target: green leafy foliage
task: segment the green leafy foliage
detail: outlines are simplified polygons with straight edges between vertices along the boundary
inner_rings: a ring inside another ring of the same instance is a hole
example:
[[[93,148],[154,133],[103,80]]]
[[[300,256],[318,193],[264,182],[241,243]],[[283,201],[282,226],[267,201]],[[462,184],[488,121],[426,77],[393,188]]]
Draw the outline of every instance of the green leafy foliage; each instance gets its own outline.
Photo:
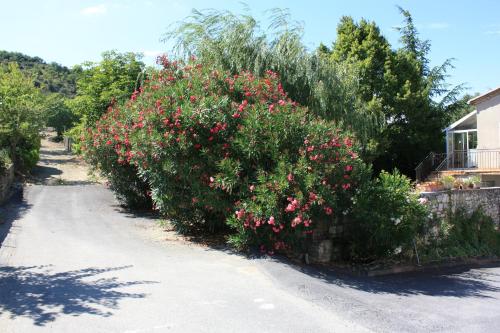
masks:
[[[74,113],[80,117],[87,124],[94,124],[107,109],[111,105],[115,102],[119,102],[129,97],[136,87],[139,74],[143,71],[144,65],[140,60],[140,55],[133,53],[119,53],[115,51],[109,51],[102,54],[102,59],[99,63],[89,62],[82,63],[83,65],[75,67],[75,71],[79,72],[77,83],[77,96],[72,100],[68,104]]]
[[[43,93],[47,94],[52,93],[57,93],[70,98],[74,96],[76,92],[76,79],[77,73],[66,67],[53,62],[48,64],[45,61],[38,57],[32,57],[16,52],[0,51],[0,67],[5,66],[9,63],[17,63],[21,71],[27,75],[33,78],[33,84],[37,87],[41,89]]]
[[[64,96],[57,94],[51,94],[46,97],[44,102],[45,106],[46,125],[55,129],[58,137],[61,137],[64,132],[72,127],[78,121],[78,117],[74,114],[68,105],[68,100]]]
[[[180,54],[184,56],[195,55],[203,62],[229,71],[233,74],[249,69],[255,76],[263,77],[267,69],[280,73],[280,79],[284,89],[293,100],[309,108],[311,113],[328,120],[333,120],[352,131],[363,147],[369,144],[371,137],[377,132],[382,122],[381,113],[374,108],[368,108],[358,97],[358,77],[348,64],[331,62],[319,53],[308,51],[302,40],[302,25],[291,21],[287,11],[276,9],[271,12],[269,28],[265,31],[261,30],[260,23],[250,16],[212,10],[202,11],[194,10],[192,15],[173,28],[165,35],[165,39],[174,41]]]
[[[442,151],[444,146],[442,130],[453,118],[454,114],[462,113],[464,107],[463,102],[456,99],[463,87],[449,88],[446,83],[447,73],[452,66],[449,59],[440,66],[431,68],[429,64],[430,42],[420,39],[411,14],[400,8],[404,21],[403,26],[399,28],[401,47],[394,50],[384,37],[375,23],[362,20],[357,24],[351,17],[343,17],[337,28],[337,37],[331,51],[323,46],[319,51],[336,64],[348,63],[354,69],[359,79],[360,85],[358,96],[372,112],[381,112],[384,119],[377,134],[371,137],[371,149],[365,155],[366,160],[373,161],[375,171],[398,169],[407,175],[413,177],[415,166],[431,151]]]
[[[36,163],[40,141],[39,133],[43,125],[43,98],[39,89],[35,88],[33,83],[33,79],[23,74],[14,62],[4,68],[0,68],[0,147],[6,147],[16,167],[28,170]]]
[[[332,220],[341,210],[341,202],[347,202],[364,169],[351,138],[332,123],[311,117],[307,110],[291,100],[284,91],[277,75],[269,70],[262,79],[248,72],[233,74],[204,66],[194,60],[185,66],[162,58],[164,69],[151,74],[143,87],[132,95],[130,100],[121,106],[115,105],[98,121],[95,129],[89,129],[85,137],[84,151],[89,161],[112,175],[123,171],[116,164],[130,171],[136,168],[139,178],[149,184],[154,206],[181,229],[219,231],[229,227],[234,231],[229,241],[238,247],[254,244],[271,251],[293,247],[304,234],[311,231],[318,219]]]
[[[9,155],[9,153],[8,149],[3,148],[1,149],[0,150],[0,176],[12,163],[12,161]]]
[[[350,249],[350,259],[355,261],[368,262],[376,259],[392,257],[399,253],[412,252],[412,242],[420,230],[428,215],[426,208],[419,201],[411,186],[410,179],[396,171],[389,173],[382,171],[376,180],[364,182],[357,192],[353,199],[353,204],[349,215],[347,224]]]
[[[426,237],[420,239],[420,250],[424,260],[438,260],[485,256],[500,256],[500,233],[491,217],[485,214],[483,209],[480,207],[471,213],[468,213],[465,209],[461,208],[450,214],[447,219],[434,219],[429,221],[428,228],[434,230],[434,232],[429,231],[425,233]]]

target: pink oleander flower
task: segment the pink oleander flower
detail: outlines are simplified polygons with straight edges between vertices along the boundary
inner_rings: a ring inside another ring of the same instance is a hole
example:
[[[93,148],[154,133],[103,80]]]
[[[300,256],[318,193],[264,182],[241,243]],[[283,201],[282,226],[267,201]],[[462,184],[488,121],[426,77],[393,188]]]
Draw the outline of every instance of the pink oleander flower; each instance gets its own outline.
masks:
[[[238,219],[242,219],[245,215],[245,210],[243,209],[236,211],[236,216]]]
[[[293,219],[292,222],[291,226],[294,228],[296,226],[302,222],[302,218],[301,215],[299,215]]]
[[[345,184],[342,184],[342,188],[345,190],[349,189],[351,186],[351,184],[349,183]]]
[[[275,224],[275,218],[272,216],[271,216],[268,221],[268,224],[273,225]]]

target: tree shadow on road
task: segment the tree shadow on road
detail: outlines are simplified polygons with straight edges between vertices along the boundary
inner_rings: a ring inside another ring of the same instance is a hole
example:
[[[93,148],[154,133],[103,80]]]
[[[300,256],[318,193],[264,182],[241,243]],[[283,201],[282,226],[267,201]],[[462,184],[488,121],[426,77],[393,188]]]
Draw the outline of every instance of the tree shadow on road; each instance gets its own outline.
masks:
[[[61,170],[54,167],[38,165],[37,165],[33,168],[32,173],[32,177],[35,182],[42,183],[43,183],[54,177],[59,176],[63,173]]]
[[[13,226],[14,222],[19,219],[24,215],[30,210],[32,205],[27,203],[27,202],[23,197],[23,191],[22,187],[14,189],[15,190],[8,202],[0,208],[0,246],[5,246],[4,241],[11,230],[17,226]]]
[[[497,298],[491,293],[500,293],[500,275],[483,269],[476,269],[472,266],[466,266],[421,272],[405,273],[374,277],[355,276],[324,267],[307,266],[294,264],[283,258],[275,258],[275,260],[302,273],[320,280],[329,284],[376,294],[392,294],[400,296],[422,295],[433,296],[456,297]],[[494,267],[495,265],[486,265],[481,268]]]
[[[55,320],[62,315],[78,316],[82,314],[89,314],[104,317],[112,316],[111,310],[118,309],[120,300],[128,298],[143,298],[148,295],[141,293],[134,293],[117,290],[122,288],[146,284],[159,283],[154,281],[137,281],[121,282],[115,277],[98,277],[98,275],[117,271],[129,268],[130,266],[106,268],[89,268],[64,272],[51,273],[49,266],[15,267],[0,267],[0,312],[8,313],[12,319],[19,316],[31,318],[36,326],[43,326]]]

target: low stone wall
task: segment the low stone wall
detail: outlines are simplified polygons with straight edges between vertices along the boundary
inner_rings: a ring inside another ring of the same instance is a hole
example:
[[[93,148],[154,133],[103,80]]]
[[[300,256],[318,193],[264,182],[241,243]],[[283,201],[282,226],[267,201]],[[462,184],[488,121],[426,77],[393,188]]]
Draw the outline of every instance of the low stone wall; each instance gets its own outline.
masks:
[[[14,180],[14,167],[12,166],[6,170],[2,175],[0,170],[0,204],[1,204],[8,198],[12,184]]]
[[[431,213],[435,214],[439,217],[443,218],[447,216],[449,209],[454,212],[459,208],[464,208],[467,212],[471,213],[479,207],[481,206],[485,213],[490,216],[494,220],[496,224],[500,224],[500,187],[493,187],[491,188],[487,188],[460,190],[454,190],[434,192],[425,192],[420,194],[420,197],[428,199],[428,203]]]

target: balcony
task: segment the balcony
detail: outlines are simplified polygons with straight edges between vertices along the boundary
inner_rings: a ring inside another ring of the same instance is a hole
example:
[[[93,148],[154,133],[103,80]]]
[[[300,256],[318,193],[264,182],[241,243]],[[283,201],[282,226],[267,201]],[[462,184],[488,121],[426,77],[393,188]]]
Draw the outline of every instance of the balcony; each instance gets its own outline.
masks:
[[[431,153],[416,167],[416,180],[420,182],[425,181],[432,172],[436,173],[447,171],[447,172],[454,171],[458,174],[463,173],[479,173],[500,172],[500,149],[490,150],[470,149],[472,150],[456,150],[447,154],[445,153],[439,154],[435,153]]]
[[[500,170],[500,150],[481,150],[475,149],[473,150],[465,150],[448,153],[441,163],[436,167],[435,171],[456,170],[464,170],[471,171],[475,169],[479,172],[493,170]]]

